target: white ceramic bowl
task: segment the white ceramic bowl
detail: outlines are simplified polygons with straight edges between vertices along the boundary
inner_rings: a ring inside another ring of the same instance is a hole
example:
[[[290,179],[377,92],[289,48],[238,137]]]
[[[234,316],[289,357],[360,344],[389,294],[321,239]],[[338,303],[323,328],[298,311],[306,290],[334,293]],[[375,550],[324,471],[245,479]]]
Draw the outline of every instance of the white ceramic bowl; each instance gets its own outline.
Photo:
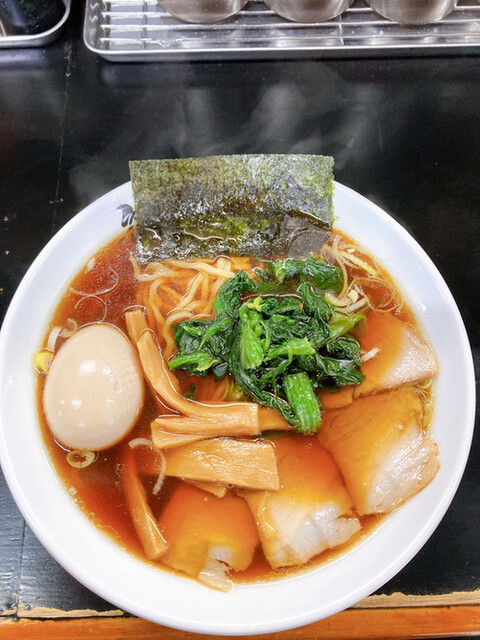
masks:
[[[235,587],[230,593],[220,593],[146,564],[129,554],[94,526],[71,499],[55,471],[42,440],[36,411],[35,394],[36,379],[31,361],[42,342],[50,316],[72,277],[93,253],[121,231],[121,204],[133,204],[130,184],[126,184],[105,195],[71,220],[48,244],[29,269],[11,303],[0,335],[0,370],[1,412],[0,453],[2,467],[16,502],[32,530],[55,559],[79,581],[115,606],[157,623],[189,631],[212,634],[254,634],[274,632],[304,625],[331,615],[351,605],[381,587],[411,560],[436,528],[452,500],[464,470],[472,438],[475,402],[473,365],[467,337],[459,312],[446,285],[427,255],[401,226],[375,205],[344,186],[336,185],[335,206],[339,227],[372,251],[400,284],[425,333],[429,336],[439,360],[439,373],[435,383],[436,406],[432,429],[440,448],[441,468],[431,485],[385,519],[380,527],[361,543],[323,566],[284,579]]]

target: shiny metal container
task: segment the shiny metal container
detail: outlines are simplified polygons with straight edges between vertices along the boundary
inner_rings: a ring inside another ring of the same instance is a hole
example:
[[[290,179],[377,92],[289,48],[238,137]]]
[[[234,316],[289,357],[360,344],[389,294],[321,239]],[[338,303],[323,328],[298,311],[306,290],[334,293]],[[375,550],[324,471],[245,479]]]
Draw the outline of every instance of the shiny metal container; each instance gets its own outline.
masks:
[[[333,18],[344,12],[353,2],[353,0],[264,0],[265,4],[279,15],[289,20],[300,22],[305,22],[312,23],[325,21]]]
[[[19,48],[42,47],[52,42],[58,38],[62,32],[69,17],[71,6],[71,0],[62,0],[65,7],[65,10],[60,20],[54,25],[34,33],[21,33],[10,30],[7,24],[7,18],[4,12],[0,11],[0,48]],[[0,0],[3,11],[8,4]]]
[[[366,0],[368,5],[375,11],[383,17],[401,24],[412,25],[420,25],[433,23],[438,21],[445,17],[457,7],[457,0]]]
[[[217,22],[232,16],[245,6],[248,0],[159,0],[158,4],[173,15],[187,22],[200,23],[204,24]]]
[[[476,55],[480,49],[480,3],[469,0],[462,0],[447,19],[421,27],[403,26],[381,17],[365,6],[365,0],[357,0],[340,16],[332,20],[316,23],[296,23],[276,15],[260,0],[250,0],[240,12],[232,18],[212,24],[195,25],[175,19],[157,4],[157,0],[117,0],[110,2],[87,0],[83,36],[85,46],[93,53],[111,62],[209,61],[232,60],[313,58],[317,59],[348,58],[361,56],[398,58],[407,55],[414,57],[429,55]],[[101,69],[107,83],[118,81],[118,73],[112,65]]]

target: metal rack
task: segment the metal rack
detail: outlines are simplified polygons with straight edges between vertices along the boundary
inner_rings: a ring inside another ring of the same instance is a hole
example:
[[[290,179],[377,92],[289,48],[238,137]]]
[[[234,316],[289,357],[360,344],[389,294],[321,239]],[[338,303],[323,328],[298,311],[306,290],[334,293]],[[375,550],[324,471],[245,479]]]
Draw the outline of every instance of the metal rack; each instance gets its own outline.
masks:
[[[157,4],[156,0],[87,0],[84,30],[84,42],[90,50],[111,61],[209,60],[266,58],[376,56],[480,53],[480,1],[460,0],[456,9],[439,23],[418,27],[405,27],[381,18],[370,9],[363,0],[358,0],[338,18],[327,22],[312,24],[289,22],[273,13],[259,0],[252,0],[235,16],[219,23],[207,25],[185,23],[171,16]]]

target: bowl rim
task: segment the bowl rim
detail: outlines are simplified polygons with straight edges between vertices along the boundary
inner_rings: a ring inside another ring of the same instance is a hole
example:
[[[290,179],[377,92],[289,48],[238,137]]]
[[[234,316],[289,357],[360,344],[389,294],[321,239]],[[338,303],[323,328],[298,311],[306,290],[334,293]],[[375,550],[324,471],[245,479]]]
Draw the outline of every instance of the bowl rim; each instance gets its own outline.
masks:
[[[50,514],[60,532],[45,525],[44,516],[31,498],[38,498],[40,491],[26,485],[28,472],[21,468],[19,453],[7,425],[8,401],[18,396],[18,385],[32,385],[33,371],[12,374],[6,365],[12,350],[11,341],[15,341],[24,299],[57,252],[69,260],[63,245],[74,245],[76,231],[97,215],[98,210],[116,211],[126,200],[132,202],[131,185],[127,182],[94,201],[75,216],[51,239],[31,265],[11,301],[0,334],[0,459],[7,483],[20,511],[38,539],[54,558],[77,580],[109,602],[140,617],[181,630],[216,635],[249,635],[281,631],[311,623],[345,609],[382,586],[410,561],[425,543],[443,518],[458,488],[468,459],[475,421],[475,379],[472,355],[465,326],[453,297],[440,273],[425,252],[405,229],[381,208],[348,187],[335,182],[335,208],[340,210],[338,229],[342,229],[342,215],[346,206],[362,210],[380,225],[377,231],[362,227],[362,234],[367,239],[376,235],[377,242],[387,228],[418,264],[407,265],[416,276],[416,267],[426,268],[427,274],[421,277],[430,278],[441,303],[448,309],[448,321],[455,329],[455,353],[464,385],[463,437],[457,448],[454,462],[438,496],[431,484],[405,505],[388,516],[376,530],[331,563],[279,580],[237,586],[230,594],[206,593],[205,588],[189,580],[152,567],[132,556],[95,527],[75,504],[58,478],[45,451],[41,457],[35,449],[38,439],[26,444],[26,459],[40,458],[35,463],[43,472],[42,480],[52,491],[65,513],[78,527],[68,542],[64,538],[69,529]],[[152,608],[152,598],[139,602],[133,579],[129,585],[116,585],[117,574],[109,566],[98,573],[93,560],[64,547],[84,540],[95,541],[95,555],[112,562],[119,561],[127,574],[131,572],[156,585],[160,582],[162,595],[187,594],[192,601],[193,613],[187,613],[180,607],[158,612]],[[379,570],[369,574],[368,560],[377,547],[387,556],[396,525],[403,523],[405,511],[422,523],[421,529]],[[334,591],[332,580],[338,572],[346,577],[345,565],[353,556],[356,570],[365,571],[369,579],[349,581],[347,592]],[[61,296],[58,290],[58,279],[66,285],[76,272],[67,270],[55,279],[57,285],[46,289],[51,296],[39,311],[48,324],[51,313]],[[271,602],[280,601],[275,614],[260,611],[248,620],[245,611],[266,594]],[[292,589],[305,588],[314,586],[314,593],[297,609],[285,600]],[[89,256],[109,241],[102,226],[102,234],[96,228],[87,230]],[[429,324],[428,310],[423,303],[408,300],[422,327]],[[222,609],[217,616],[200,616],[201,606]],[[435,505],[424,514],[429,495],[438,498]],[[111,239],[121,231],[120,225],[115,234],[111,221],[104,228],[112,228]],[[36,334],[45,336],[46,325]],[[78,260],[76,270],[87,261]],[[397,273],[387,268],[395,279]],[[239,617],[232,615],[238,609]]]

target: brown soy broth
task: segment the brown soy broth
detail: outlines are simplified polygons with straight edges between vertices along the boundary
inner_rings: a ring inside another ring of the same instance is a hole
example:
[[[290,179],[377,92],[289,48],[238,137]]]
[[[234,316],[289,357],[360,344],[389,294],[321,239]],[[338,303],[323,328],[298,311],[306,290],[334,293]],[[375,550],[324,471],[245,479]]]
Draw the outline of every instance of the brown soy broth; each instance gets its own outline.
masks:
[[[135,234],[130,231],[115,239],[96,254],[73,280],[68,291],[56,309],[49,328],[66,325],[68,319],[75,319],[79,327],[93,322],[104,321],[115,325],[125,331],[124,310],[135,303],[137,284],[129,257],[135,246]],[[74,498],[87,515],[101,528],[118,542],[135,552],[141,554],[141,548],[131,523],[121,486],[122,444],[100,452],[97,459],[88,470],[74,468],[66,460],[67,451],[53,439],[43,413],[42,400],[44,377],[40,376],[38,388],[38,404],[44,438],[59,475]],[[147,398],[140,423],[150,414],[155,412],[153,399]],[[58,347],[63,342],[60,337]]]
[[[138,285],[130,258],[135,249],[135,231],[128,231],[113,241],[95,255],[74,279],[69,290],[55,310],[50,327],[64,326],[69,318],[75,319],[80,327],[93,322],[106,322],[116,325],[126,333],[124,315],[126,308],[142,303],[138,296]],[[53,439],[45,420],[42,407],[43,378],[41,375],[38,387],[38,409],[43,435],[52,459],[60,477],[80,507],[95,524],[117,542],[140,558],[145,559],[141,545],[134,530],[123,493],[121,480],[123,452],[128,443],[124,441],[111,448],[99,453],[97,460],[87,469],[75,469],[66,461],[66,450]],[[299,569],[272,570],[259,548],[250,567],[233,577],[242,582],[288,575]],[[150,422],[159,415],[159,406],[147,388],[145,403],[139,421],[126,440],[150,436]],[[308,563],[307,568],[332,559],[366,535],[376,526],[381,518],[371,516],[360,518],[362,529],[346,546],[325,552]],[[178,480],[167,478],[160,495],[154,498],[150,492],[156,479],[150,474],[142,474],[142,479],[146,487],[150,506],[157,518]],[[212,386],[212,378],[198,378],[182,373],[178,375],[182,393],[186,394],[195,388],[195,398],[208,399]],[[139,448],[135,453],[139,462],[149,454]],[[413,318],[407,309],[403,309],[401,317],[412,322]],[[378,288],[377,294],[381,296],[389,293]],[[176,284],[171,282],[172,290],[176,290]],[[202,295],[199,289],[197,297]]]
[[[129,257],[134,250],[135,244],[135,235],[133,231],[129,231],[114,240],[96,254],[73,280],[69,288],[69,292],[64,297],[55,311],[51,326],[63,326],[68,318],[75,318],[80,327],[89,323],[102,321],[114,324],[125,330],[125,324],[123,318],[124,312],[127,307],[135,303],[137,283]]]

